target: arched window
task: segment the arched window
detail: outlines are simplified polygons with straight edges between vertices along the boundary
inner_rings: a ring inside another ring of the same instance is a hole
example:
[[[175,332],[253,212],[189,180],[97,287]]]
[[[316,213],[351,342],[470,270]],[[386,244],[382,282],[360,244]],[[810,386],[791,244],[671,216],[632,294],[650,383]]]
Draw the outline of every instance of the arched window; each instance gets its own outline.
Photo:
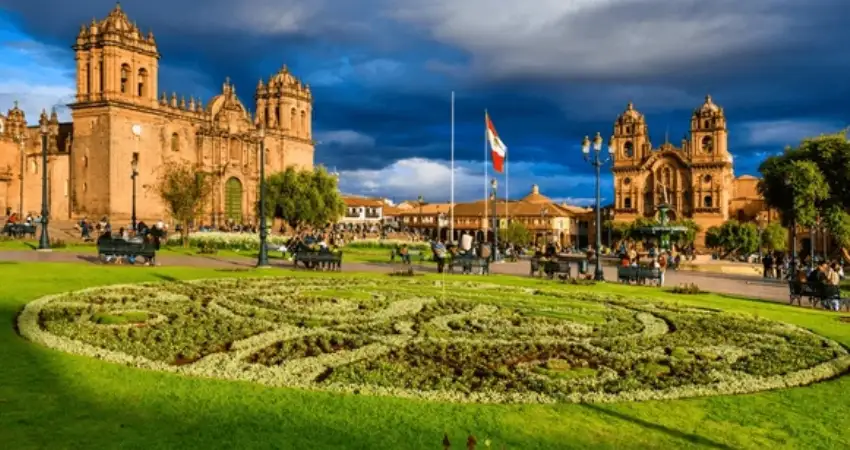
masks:
[[[91,94],[92,92],[92,79],[93,75],[91,72],[91,63],[87,61],[86,66],[86,76],[85,74],[86,80],[86,94]]]
[[[701,141],[701,143],[703,151],[708,152],[712,152],[714,146],[713,142],[713,138],[710,136],[705,136]]]
[[[632,201],[630,197],[626,197],[624,200],[624,208],[627,209],[631,209],[632,207]]]
[[[703,204],[705,208],[709,208],[713,207],[713,200],[711,195],[705,195],[703,199]]]
[[[120,88],[122,93],[124,94],[128,93],[128,85],[129,81],[130,69],[129,65],[123,64],[121,67],[121,84]]]
[[[147,73],[146,69],[142,68],[138,71],[137,95],[140,97],[144,97],[146,94]]]
[[[704,128],[710,128],[710,122],[709,120],[705,120],[704,123]]]
[[[626,157],[630,158],[634,156],[634,145],[631,141],[627,141],[624,145],[624,153]]]
[[[270,128],[271,122],[271,114],[272,110],[270,105],[266,103],[264,111],[264,119],[266,128]]]
[[[296,123],[297,118],[296,116],[296,112],[295,108],[292,108],[290,112],[290,133],[295,135],[297,134]]]
[[[103,63],[99,61],[98,66],[98,76],[99,80],[98,91],[102,93],[105,89],[105,75],[103,69]]]
[[[282,128],[283,123],[282,125],[281,111],[280,106],[276,106],[275,109],[275,127],[278,128]]]
[[[171,134],[171,150],[174,152],[178,152],[180,149],[179,136],[176,132]]]
[[[307,137],[307,131],[308,129],[307,124],[306,113],[303,109],[301,112],[301,125],[300,129],[303,136],[303,137]]]

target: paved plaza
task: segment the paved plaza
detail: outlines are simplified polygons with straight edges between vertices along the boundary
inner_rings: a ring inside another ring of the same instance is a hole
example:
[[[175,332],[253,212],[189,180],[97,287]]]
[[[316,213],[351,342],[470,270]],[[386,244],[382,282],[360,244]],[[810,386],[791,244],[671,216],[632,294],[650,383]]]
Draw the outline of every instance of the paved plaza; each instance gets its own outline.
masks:
[[[788,302],[788,285],[771,280],[765,280],[755,277],[681,271],[668,271],[666,278],[666,286],[673,286],[692,282],[708,292],[780,302]],[[184,266],[226,269],[252,268],[255,264],[255,260],[247,258],[196,255],[198,256],[168,255],[157,256],[158,263],[163,266]],[[61,252],[41,253],[32,251],[2,251],[0,255],[0,261],[77,263],[84,264],[101,264],[96,255],[88,253]],[[529,276],[529,262],[523,261],[510,263],[499,263],[491,266],[491,271],[496,274]],[[343,262],[343,272],[389,272],[391,268],[390,264],[374,263]],[[273,267],[290,270],[294,267],[290,261],[270,260]],[[608,266],[604,268],[606,280],[616,280],[616,267]],[[413,265],[418,271],[436,273],[436,268],[431,265]]]

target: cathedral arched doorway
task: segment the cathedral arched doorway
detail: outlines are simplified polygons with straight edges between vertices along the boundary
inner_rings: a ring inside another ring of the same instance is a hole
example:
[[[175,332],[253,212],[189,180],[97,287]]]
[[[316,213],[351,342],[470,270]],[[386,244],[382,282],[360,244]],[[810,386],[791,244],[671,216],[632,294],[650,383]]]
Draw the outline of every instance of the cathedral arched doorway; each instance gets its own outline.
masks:
[[[225,218],[238,224],[242,223],[242,211],[243,189],[242,184],[236,177],[231,177],[225,184]]]

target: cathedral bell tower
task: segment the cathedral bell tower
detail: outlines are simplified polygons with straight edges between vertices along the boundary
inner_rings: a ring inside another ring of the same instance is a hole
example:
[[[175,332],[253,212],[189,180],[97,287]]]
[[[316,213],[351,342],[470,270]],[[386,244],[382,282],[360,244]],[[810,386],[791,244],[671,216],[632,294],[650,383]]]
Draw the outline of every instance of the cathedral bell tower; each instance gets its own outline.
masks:
[[[278,73],[272,76],[266,85],[261,79],[258,83],[255,94],[257,116],[256,121],[264,126],[267,131],[277,135],[306,140],[312,139],[312,95],[309,85],[304,84],[293,75],[286,66],[283,66]]]
[[[622,167],[627,166],[637,166],[649,155],[651,147],[648,136],[648,131],[645,119],[643,115],[635,109],[633,103],[629,102],[625,110],[616,120],[614,125],[613,144],[615,151],[614,165]]]
[[[730,158],[727,145],[728,135],[723,108],[713,103],[711,95],[705,97],[704,103],[693,112],[690,130],[690,137],[691,161],[696,162],[727,162]]]
[[[129,21],[119,3],[114,8],[105,19],[98,22],[93,19],[89,25],[82,25],[73,48],[77,65],[77,104],[117,101],[155,107],[157,103],[158,62],[160,57],[152,32],[144,36],[135,24]]]

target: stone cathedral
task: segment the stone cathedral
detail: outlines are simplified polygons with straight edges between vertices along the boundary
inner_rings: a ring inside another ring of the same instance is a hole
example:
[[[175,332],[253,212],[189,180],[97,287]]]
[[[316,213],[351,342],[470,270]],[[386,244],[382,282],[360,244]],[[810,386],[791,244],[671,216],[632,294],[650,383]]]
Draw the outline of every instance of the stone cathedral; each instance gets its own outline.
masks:
[[[615,122],[612,142],[615,149],[613,168],[615,198],[613,208],[616,221],[632,221],[639,217],[655,217],[657,205],[662,202],[670,204],[670,220],[692,219],[704,229],[721,224],[731,218],[747,221],[762,213],[765,204],[757,191],[757,178],[750,176],[734,177],[733,159],[728,147],[727,123],[723,108],[714,103],[710,96],[706,96],[704,103],[695,109],[691,117],[689,132],[678,147],[666,142],[656,149],[651,144],[645,117],[630,103]]]
[[[251,113],[238,98],[235,86],[228,79],[222,84],[221,93],[208,101],[159,92],[158,71],[160,56],[153,33],[142,34],[117,4],[106,18],[81,27],[74,46],[76,65],[76,99],[71,105],[73,123],[59,123],[56,114],[43,113],[40,121],[48,125],[48,195],[52,219],[74,219],[85,216],[98,221],[102,215],[123,222],[130,218],[132,197],[131,162],[138,161],[137,196],[137,215],[140,220],[167,219],[164,206],[151,189],[164,166],[176,160],[187,160],[215,179],[215,188],[201,223],[215,225],[229,220],[244,223],[254,220],[259,173],[260,136],[256,130],[263,124],[266,174],[281,171],[290,166],[313,169],[314,143],[311,130],[313,98],[309,87],[293,76],[285,66],[265,82],[261,79],[254,92],[255,114]],[[41,137],[38,123],[30,123],[16,104],[6,116],[0,115],[0,212],[37,213],[41,208]]]

